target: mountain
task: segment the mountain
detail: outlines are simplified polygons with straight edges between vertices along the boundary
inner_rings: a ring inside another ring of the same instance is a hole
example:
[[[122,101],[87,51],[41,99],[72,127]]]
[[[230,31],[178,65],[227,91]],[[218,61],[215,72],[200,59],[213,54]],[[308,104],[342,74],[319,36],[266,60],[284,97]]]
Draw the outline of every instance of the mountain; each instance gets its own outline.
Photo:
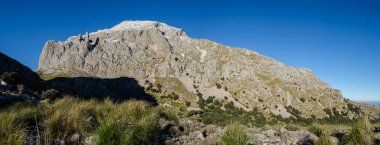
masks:
[[[377,107],[380,107],[380,101],[357,101],[359,102],[366,103],[370,105],[373,105]]]
[[[37,74],[29,68],[23,65],[17,61],[0,52],[0,75],[4,73],[5,72],[16,72],[20,78],[20,82],[19,83],[24,85],[27,89],[38,90],[41,88],[42,82],[38,74]]]
[[[144,87],[148,93],[155,97],[160,104],[174,106],[186,110],[198,110],[203,108],[199,102],[209,98],[225,103],[231,102],[237,107],[245,111],[258,110],[266,116],[274,115],[284,118],[323,118],[341,115],[347,118],[352,118],[362,113],[370,114],[374,118],[379,118],[380,112],[378,108],[368,105],[356,103],[344,98],[339,90],[333,88],[321,80],[308,69],[292,67],[253,51],[245,49],[226,46],[204,39],[195,39],[190,37],[181,29],[163,23],[152,21],[125,21],[113,27],[84,35],[73,36],[64,41],[48,41],[45,45],[41,54],[38,69],[39,74],[47,80],[58,77],[87,77],[107,79],[115,79],[125,77],[136,79],[140,85]]]

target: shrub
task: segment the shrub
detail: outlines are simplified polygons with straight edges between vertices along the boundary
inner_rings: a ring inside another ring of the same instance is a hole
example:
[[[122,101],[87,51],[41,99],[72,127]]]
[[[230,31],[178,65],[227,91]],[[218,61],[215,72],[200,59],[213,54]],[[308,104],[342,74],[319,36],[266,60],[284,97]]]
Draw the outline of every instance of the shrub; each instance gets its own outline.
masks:
[[[186,104],[186,105],[188,108],[191,104],[191,102],[187,101]]]
[[[173,96],[174,101],[175,100],[178,100],[180,98],[178,97],[180,96],[177,95]]]
[[[221,84],[217,83],[216,82],[216,86],[219,90],[220,89],[222,88]]]
[[[231,101],[230,102],[224,105],[224,108],[227,110],[231,110],[235,109],[234,103]]]
[[[203,109],[204,108],[206,104],[204,99],[200,97],[199,98],[198,102],[199,108]]]
[[[314,142],[314,145],[334,145],[334,144],[330,136],[324,135],[325,136],[321,136],[318,140]]]
[[[155,112],[159,112],[157,113],[161,116],[158,116],[168,121],[173,121],[178,124],[179,122],[179,120],[177,116],[178,116],[178,112],[174,109],[164,107],[160,106],[159,106],[155,108]]]
[[[161,96],[161,98],[169,98],[174,100],[178,100],[179,99],[179,95],[173,92],[171,93],[166,96]]]
[[[198,113],[194,110],[190,110],[192,111],[188,112],[188,116],[192,116],[197,114]]]
[[[364,116],[357,119],[357,120],[353,125],[351,132],[347,135],[343,137],[344,142],[349,145],[360,145],[369,144],[367,145],[373,144],[374,138],[374,134],[372,131],[371,125],[369,121],[368,116]]]
[[[297,131],[301,129],[297,126],[292,124],[288,124],[285,126],[285,130],[286,129],[290,131]]]
[[[222,103],[219,102],[221,101],[215,100],[214,101],[215,106],[220,107],[222,106]]]
[[[229,125],[228,125],[225,130],[220,139],[220,142],[225,145],[247,145],[248,143],[248,139],[249,139],[245,128],[244,126],[238,123],[234,123]]]
[[[16,87],[17,83],[18,84],[20,80],[19,79],[19,74],[15,72],[4,72],[1,76],[1,80],[5,82],[10,86],[12,87]]]
[[[55,100],[57,98],[61,97],[61,95],[59,91],[54,89],[51,89],[47,90],[43,92],[42,91],[42,96],[44,99]]]
[[[307,100],[304,98],[300,98],[300,101],[305,102]]]
[[[215,98],[215,96],[209,96],[206,100],[206,104],[208,104],[213,103],[213,102]]]
[[[308,128],[308,131],[314,134],[319,137],[322,137],[324,134],[323,129],[319,127],[315,126],[312,126]]]

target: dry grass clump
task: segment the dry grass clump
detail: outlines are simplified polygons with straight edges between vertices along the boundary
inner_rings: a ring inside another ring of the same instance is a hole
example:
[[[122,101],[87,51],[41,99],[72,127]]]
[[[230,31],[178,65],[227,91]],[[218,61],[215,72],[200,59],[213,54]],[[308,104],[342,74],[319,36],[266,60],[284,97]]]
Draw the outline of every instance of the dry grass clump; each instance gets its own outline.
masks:
[[[23,143],[24,135],[23,131],[24,132],[23,128],[21,124],[17,123],[16,118],[16,114],[12,111],[13,112],[1,113],[0,114],[1,121],[0,126],[0,136],[1,136],[0,140],[0,144],[5,145],[5,144],[16,145],[22,145]]]
[[[43,103],[36,106],[25,104],[15,105],[0,112],[1,123],[0,124],[0,144],[24,144],[24,141],[27,137],[26,131],[28,127],[37,127],[39,134],[37,141],[43,144],[51,142],[53,140],[63,140],[70,144],[70,137],[75,134],[81,134],[85,136],[94,136],[97,144],[158,144],[161,140],[160,133],[161,129],[159,121],[162,120],[177,122],[176,113],[166,108],[151,106],[148,102],[132,100],[121,103],[115,103],[107,99],[103,101],[93,100],[82,100],[71,97],[65,97],[49,103]]]
[[[224,145],[247,145],[249,140],[249,138],[245,127],[242,125],[238,123],[233,123],[229,125],[228,125],[225,130],[220,139],[220,142]]]

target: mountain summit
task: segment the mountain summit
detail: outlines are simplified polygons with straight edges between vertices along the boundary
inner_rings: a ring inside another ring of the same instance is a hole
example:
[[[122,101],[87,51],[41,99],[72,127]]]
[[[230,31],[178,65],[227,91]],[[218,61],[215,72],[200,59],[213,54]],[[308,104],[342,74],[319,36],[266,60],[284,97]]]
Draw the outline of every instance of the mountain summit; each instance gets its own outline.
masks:
[[[250,50],[225,46],[208,40],[191,38],[181,29],[163,23],[152,21],[125,21],[113,27],[84,35],[72,36],[63,42],[57,41],[48,41],[44,47],[40,59],[38,71],[43,76],[89,77],[104,78],[113,78],[128,77],[136,79],[150,93],[157,98],[159,103],[189,110],[196,110],[203,107],[199,104],[199,100],[211,98],[220,102],[231,102],[237,107],[247,111],[258,109],[265,114],[279,116],[286,118],[294,117],[315,118],[322,118],[332,116],[331,112],[343,114],[350,119],[360,114],[360,110],[378,119],[380,111],[374,107],[355,103],[344,98],[339,90],[333,88],[313,74],[309,69],[292,67]],[[168,100],[166,96],[177,96],[176,100]],[[299,112],[298,116],[294,110]]]

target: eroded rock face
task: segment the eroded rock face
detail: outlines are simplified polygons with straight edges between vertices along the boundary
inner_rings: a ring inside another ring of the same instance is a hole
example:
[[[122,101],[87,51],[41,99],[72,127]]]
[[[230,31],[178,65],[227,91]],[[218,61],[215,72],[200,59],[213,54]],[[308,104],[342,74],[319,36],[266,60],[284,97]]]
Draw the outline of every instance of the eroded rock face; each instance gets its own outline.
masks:
[[[345,110],[347,105],[339,90],[334,89],[317,77],[309,69],[291,67],[275,60],[246,49],[228,47],[208,40],[191,38],[181,29],[169,26],[163,23],[151,21],[125,21],[113,27],[88,34],[74,36],[63,42],[47,41],[41,54],[38,71],[44,75],[54,75],[63,74],[67,76],[88,76],[102,78],[132,77],[141,82],[148,80],[154,82],[159,79],[167,82],[174,79],[179,82],[187,92],[170,89],[180,95],[182,101],[196,100],[197,91],[203,94],[203,97],[213,96],[221,100],[226,97],[237,106],[246,110],[250,110],[256,107],[266,112],[285,117],[291,116],[284,107],[291,106],[300,110],[303,116],[308,117],[312,115],[319,117],[327,116],[322,109],[335,107],[339,111]],[[373,114],[377,112],[372,110]]]

